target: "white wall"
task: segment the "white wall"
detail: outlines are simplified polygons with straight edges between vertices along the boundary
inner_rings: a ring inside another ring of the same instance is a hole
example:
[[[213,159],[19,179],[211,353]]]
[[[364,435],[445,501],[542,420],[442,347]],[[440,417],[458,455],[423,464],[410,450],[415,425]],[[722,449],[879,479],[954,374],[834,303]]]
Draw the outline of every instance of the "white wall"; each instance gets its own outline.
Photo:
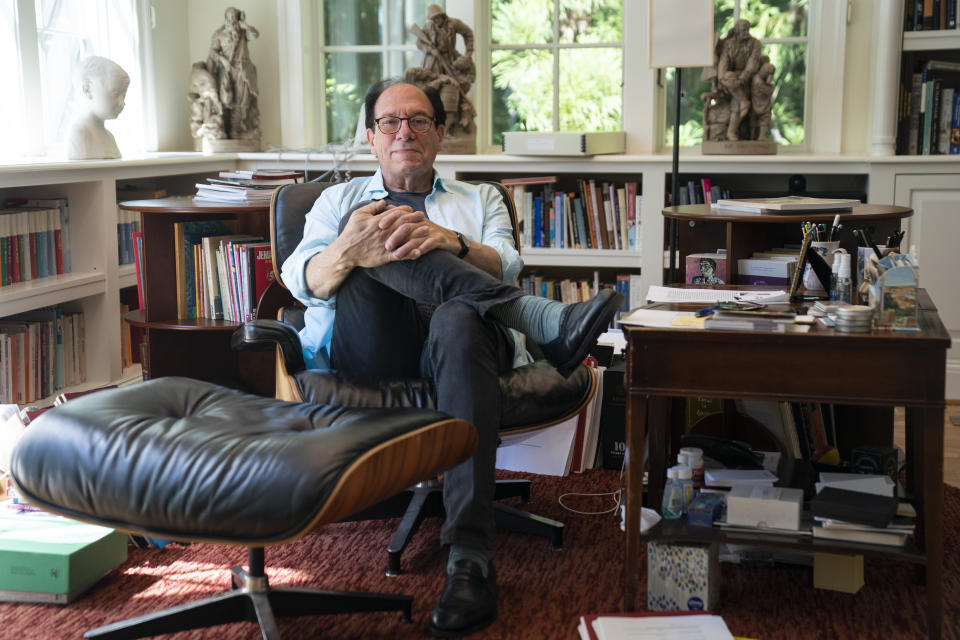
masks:
[[[262,134],[261,143],[263,150],[280,143],[280,110],[278,68],[278,43],[276,3],[263,0],[232,0],[228,3],[210,2],[206,0],[153,0],[156,22],[153,34],[153,48],[157,83],[158,151],[177,151],[192,150],[192,141],[189,131],[188,81],[192,63],[206,59],[214,31],[223,24],[223,15],[226,8],[232,6],[245,12],[247,23],[259,30],[260,36],[249,43],[250,58],[257,70],[259,94],[258,101]]]

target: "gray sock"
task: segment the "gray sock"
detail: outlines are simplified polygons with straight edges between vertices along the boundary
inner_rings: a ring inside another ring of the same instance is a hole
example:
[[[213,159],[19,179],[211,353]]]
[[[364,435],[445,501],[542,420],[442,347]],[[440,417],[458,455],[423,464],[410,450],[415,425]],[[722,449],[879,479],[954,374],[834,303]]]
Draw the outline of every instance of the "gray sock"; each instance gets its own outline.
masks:
[[[463,559],[471,560],[480,567],[484,577],[487,577],[489,558],[486,553],[478,549],[461,545],[451,544],[446,571],[448,575],[452,575],[454,568],[454,563]]]
[[[504,326],[518,330],[525,334],[538,343],[545,344],[558,337],[560,332],[560,321],[564,310],[568,305],[558,301],[537,296],[525,295],[513,300],[496,306],[489,312]]]

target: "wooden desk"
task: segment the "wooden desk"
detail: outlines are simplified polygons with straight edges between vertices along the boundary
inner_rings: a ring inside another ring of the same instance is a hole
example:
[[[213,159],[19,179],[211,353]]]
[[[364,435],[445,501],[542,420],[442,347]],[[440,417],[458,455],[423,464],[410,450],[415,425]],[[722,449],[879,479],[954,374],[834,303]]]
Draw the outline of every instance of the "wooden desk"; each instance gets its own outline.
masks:
[[[941,637],[943,557],[942,499],[943,427],[946,352],[951,340],[926,292],[920,291],[920,332],[874,331],[868,334],[845,334],[817,325],[808,334],[627,327],[626,490],[626,533],[624,607],[628,612],[636,607],[641,537],[639,529],[645,436],[650,433],[649,507],[659,510],[667,458],[672,452],[667,421],[669,397],[757,398],[864,405],[905,407],[908,466],[907,490],[913,493],[918,515],[915,543],[903,548],[847,543],[803,536],[724,532],[685,526],[685,521],[662,522],[643,538],[693,542],[722,542],[793,548],[815,551],[897,557],[926,566],[929,637]]]

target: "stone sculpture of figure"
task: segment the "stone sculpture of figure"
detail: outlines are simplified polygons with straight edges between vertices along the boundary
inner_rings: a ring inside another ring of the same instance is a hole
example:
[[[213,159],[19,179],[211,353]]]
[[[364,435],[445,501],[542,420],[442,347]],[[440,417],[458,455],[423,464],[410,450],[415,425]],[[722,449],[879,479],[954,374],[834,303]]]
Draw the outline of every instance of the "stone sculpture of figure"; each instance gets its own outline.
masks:
[[[750,93],[752,78],[760,68],[761,42],[749,34],[750,23],[742,19],[736,21],[729,35],[722,42],[716,68],[717,82],[730,94],[730,119],[727,131],[727,139],[733,141],[740,140],[740,125],[748,114],[751,106]]]
[[[467,95],[475,79],[476,71],[472,58],[474,50],[474,38],[472,30],[460,20],[447,16],[443,9],[433,3],[427,10],[428,19],[422,29],[414,24],[411,31],[417,38],[417,48],[424,52],[424,59],[421,66],[405,70],[405,80],[436,89],[440,95],[447,113],[445,127],[447,132],[443,142],[443,151],[450,153],[475,153],[476,146],[475,110]],[[464,45],[463,54],[457,50],[457,35],[462,38]]]
[[[190,123],[191,133],[195,142],[195,150],[200,150],[201,139],[223,139],[227,137],[224,128],[222,104],[219,99],[216,81],[212,74],[206,70],[203,62],[194,63],[190,81],[190,91],[188,95],[191,105],[191,119]]]
[[[768,56],[761,56],[761,67],[751,81],[751,91],[750,95],[751,101],[750,122],[751,140],[761,140],[768,136],[771,122],[772,102],[774,87],[772,82],[775,69]]]
[[[260,128],[258,102],[257,71],[249,57],[248,40],[259,37],[259,32],[245,22],[245,13],[231,6],[225,10],[223,25],[214,32],[206,61],[194,64],[194,74],[198,73],[198,65],[214,79],[224,135],[218,146],[215,135],[201,134],[214,150],[259,150]],[[244,141],[226,147],[223,138],[232,141]],[[217,132],[214,125],[210,131]]]
[[[112,133],[104,127],[104,120],[117,118],[125,106],[125,96],[130,80],[129,75],[117,64],[111,60],[98,56],[92,56],[83,60],[79,68],[79,85],[83,106],[77,119],[72,123],[67,138],[66,153],[69,159],[120,158],[121,154]]]
[[[776,153],[776,145],[769,137],[774,86],[771,81],[775,70],[768,57],[761,54],[761,42],[749,34],[750,22],[738,19],[725,37],[716,41],[714,47],[714,66],[704,68],[700,80],[711,82],[711,89],[701,95],[703,106],[704,150],[707,143],[740,143],[729,150],[712,152],[755,153]]]

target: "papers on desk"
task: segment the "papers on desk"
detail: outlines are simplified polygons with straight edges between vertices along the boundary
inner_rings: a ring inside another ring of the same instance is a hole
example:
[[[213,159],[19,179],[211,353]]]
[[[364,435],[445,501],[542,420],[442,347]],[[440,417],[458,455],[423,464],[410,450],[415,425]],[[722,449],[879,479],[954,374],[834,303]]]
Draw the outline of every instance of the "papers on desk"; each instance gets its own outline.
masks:
[[[721,616],[711,614],[677,615],[651,615],[643,612],[635,614],[589,615],[581,617],[578,630],[583,640],[735,640]]]
[[[705,473],[705,482],[707,486],[714,487],[755,486],[771,486],[779,479],[776,475],[765,469],[708,469]]]
[[[711,289],[698,289],[671,287],[652,285],[648,290],[646,298],[648,302],[671,302],[680,303],[685,302],[709,304],[715,304],[721,302],[753,302],[762,304],[771,303],[784,303],[789,302],[789,295],[787,291],[780,290],[770,291],[746,291]]]
[[[695,313],[691,311],[675,311],[645,308],[641,307],[632,311],[627,315],[620,318],[621,325],[628,325],[665,328],[669,327],[682,326],[689,321],[699,321],[699,326],[693,328],[703,328],[704,318],[696,318]]]

